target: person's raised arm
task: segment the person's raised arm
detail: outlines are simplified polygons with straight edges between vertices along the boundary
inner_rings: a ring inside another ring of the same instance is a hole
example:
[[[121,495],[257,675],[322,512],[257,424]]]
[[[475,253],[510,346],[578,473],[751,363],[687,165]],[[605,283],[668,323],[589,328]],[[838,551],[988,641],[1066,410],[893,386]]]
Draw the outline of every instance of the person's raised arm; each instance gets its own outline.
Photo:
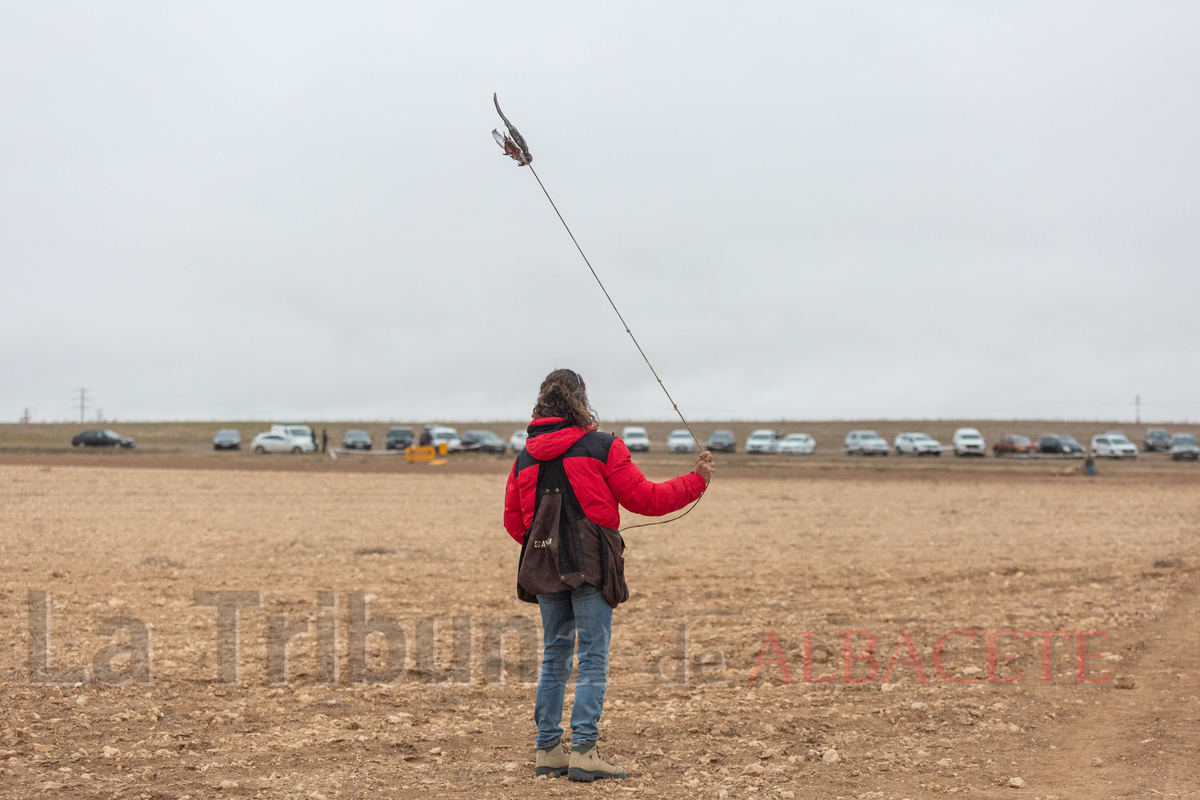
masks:
[[[615,439],[611,447],[606,467],[606,479],[619,503],[630,511],[645,516],[661,516],[678,510],[697,499],[704,491],[712,476],[714,468],[710,452],[703,453],[697,461],[696,471],[662,482],[649,481],[632,461],[628,448],[621,439]]]

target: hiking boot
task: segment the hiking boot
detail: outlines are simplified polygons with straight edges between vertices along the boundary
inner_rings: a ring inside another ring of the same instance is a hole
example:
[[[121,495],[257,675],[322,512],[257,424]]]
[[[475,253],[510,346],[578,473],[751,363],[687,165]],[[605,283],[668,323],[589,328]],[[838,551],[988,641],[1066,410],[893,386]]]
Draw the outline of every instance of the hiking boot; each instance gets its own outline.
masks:
[[[623,779],[627,776],[625,769],[612,764],[605,760],[596,747],[597,742],[593,741],[573,746],[570,756],[570,762],[568,777],[570,781],[591,782],[598,779]]]
[[[560,739],[558,743],[546,750],[538,749],[536,754],[535,769],[535,775],[539,776],[546,775],[553,777],[560,777],[568,771],[571,755],[565,742]]]

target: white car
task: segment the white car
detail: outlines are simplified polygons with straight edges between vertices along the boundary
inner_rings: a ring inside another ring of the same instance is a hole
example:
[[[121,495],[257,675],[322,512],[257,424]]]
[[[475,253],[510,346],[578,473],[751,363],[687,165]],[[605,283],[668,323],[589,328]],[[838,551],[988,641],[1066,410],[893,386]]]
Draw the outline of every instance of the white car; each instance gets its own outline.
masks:
[[[936,456],[940,456],[942,448],[940,443],[923,433],[916,432],[900,433],[893,442],[898,455],[909,454],[918,456],[927,454]]]
[[[261,454],[272,452],[309,453],[315,452],[317,448],[312,439],[310,434],[294,435],[285,431],[272,431],[258,434],[253,440],[251,446],[254,452]]]
[[[956,456],[977,455],[984,458],[986,450],[986,442],[978,430],[973,428],[960,428],[955,431],[952,440]]]
[[[685,429],[680,429],[671,432],[667,441],[667,446],[668,452],[691,453],[695,452],[695,441],[690,432]]]
[[[639,451],[644,452],[648,452],[650,448],[650,441],[646,429],[642,427],[625,427],[620,437],[631,452]]]
[[[856,453],[863,455],[881,455],[886,457],[889,453],[888,443],[874,431],[855,430],[848,433],[844,441],[844,450],[847,455],[852,455]]]
[[[815,446],[815,441],[811,435],[804,433],[795,433],[786,435],[778,447],[778,452],[782,454],[810,454],[814,452]]]
[[[513,433],[509,441],[509,444],[514,453],[520,453],[525,449],[528,436],[527,430],[520,430]]]
[[[762,429],[753,431],[747,440],[745,448],[747,453],[769,453],[778,452],[779,444],[781,440],[778,431],[771,429]]]
[[[461,443],[456,429],[451,427],[434,425],[429,428],[434,447],[437,447],[440,443],[445,443],[449,452],[457,451],[461,449]]]
[[[1097,457],[1130,458],[1136,458],[1138,454],[1138,448],[1122,433],[1113,432],[1094,436],[1091,442],[1092,456]]]
[[[282,433],[298,437],[304,436],[313,437],[313,430],[307,425],[300,423],[274,423],[271,427],[270,433]]]

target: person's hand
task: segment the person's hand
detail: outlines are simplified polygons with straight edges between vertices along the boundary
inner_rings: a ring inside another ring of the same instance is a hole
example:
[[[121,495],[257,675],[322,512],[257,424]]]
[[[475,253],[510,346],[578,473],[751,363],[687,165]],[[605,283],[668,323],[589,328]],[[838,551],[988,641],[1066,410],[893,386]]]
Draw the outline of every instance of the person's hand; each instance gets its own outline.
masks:
[[[710,483],[715,470],[715,464],[713,460],[711,452],[705,451],[701,453],[696,462],[695,472],[699,474],[705,481],[706,485]]]

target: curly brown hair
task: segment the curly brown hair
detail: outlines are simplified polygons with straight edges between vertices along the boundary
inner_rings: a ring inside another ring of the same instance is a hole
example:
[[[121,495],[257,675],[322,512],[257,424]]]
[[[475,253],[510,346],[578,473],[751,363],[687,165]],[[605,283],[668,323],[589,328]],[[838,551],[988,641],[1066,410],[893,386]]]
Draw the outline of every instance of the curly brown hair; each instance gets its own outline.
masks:
[[[556,369],[545,378],[539,389],[538,398],[533,411],[533,418],[560,417],[577,427],[594,428],[596,416],[587,398],[586,386],[581,376],[571,369]]]

